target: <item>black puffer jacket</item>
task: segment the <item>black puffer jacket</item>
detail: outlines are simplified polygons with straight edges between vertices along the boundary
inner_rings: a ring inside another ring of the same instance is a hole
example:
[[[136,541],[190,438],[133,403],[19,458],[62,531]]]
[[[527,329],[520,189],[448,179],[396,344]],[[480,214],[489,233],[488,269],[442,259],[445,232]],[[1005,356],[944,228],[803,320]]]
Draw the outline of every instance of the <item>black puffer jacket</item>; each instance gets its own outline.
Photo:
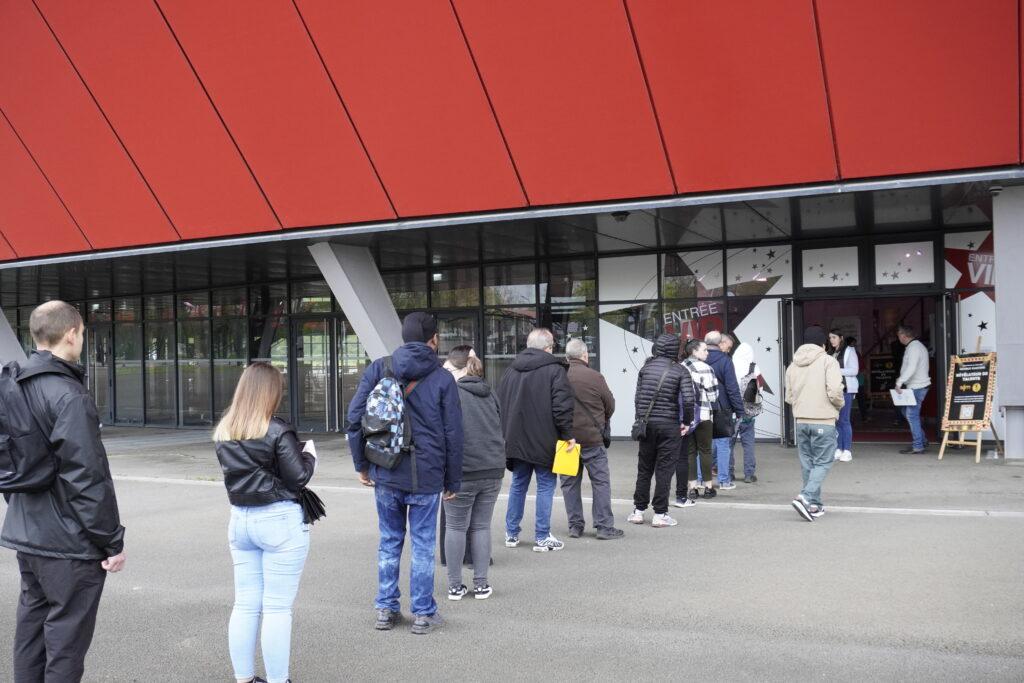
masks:
[[[566,361],[539,349],[526,349],[518,355],[503,376],[497,392],[500,405],[506,455],[511,469],[511,461],[520,460],[547,468],[553,465],[556,441],[572,439],[574,403],[573,392],[568,381]]]
[[[123,549],[124,528],[120,523],[118,508],[106,453],[100,437],[99,419],[95,405],[83,382],[84,372],[82,367],[54,356],[48,351],[36,351],[22,367],[19,379],[29,405],[39,420],[40,426],[50,437],[51,446],[59,464],[58,478],[51,489],[37,493],[16,493],[6,496],[8,505],[0,540],[0,545],[29,554],[65,559],[98,560],[119,554]]]
[[[668,422],[679,424],[691,424],[694,417],[695,394],[692,380],[689,374],[678,361],[680,346],[680,340],[677,335],[663,334],[656,339],[653,348],[653,356],[649,358],[639,372],[635,397],[635,409],[636,419],[642,419],[654,397],[649,419],[651,423]],[[660,378],[668,370],[660,389],[655,397]]]
[[[220,442],[216,443],[216,451],[223,473],[230,503],[239,506],[261,506],[280,501],[298,500],[300,490],[312,477],[315,461],[312,455],[303,452],[293,428],[287,423],[275,417],[271,419],[266,435],[261,439]]]

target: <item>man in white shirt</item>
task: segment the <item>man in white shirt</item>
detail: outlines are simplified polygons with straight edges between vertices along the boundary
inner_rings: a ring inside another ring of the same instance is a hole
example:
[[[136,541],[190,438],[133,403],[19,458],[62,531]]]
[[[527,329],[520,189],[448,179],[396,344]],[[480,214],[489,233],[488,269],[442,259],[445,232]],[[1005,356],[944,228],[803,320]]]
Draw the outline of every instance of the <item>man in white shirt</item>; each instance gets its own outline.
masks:
[[[916,337],[915,328],[902,324],[897,331],[898,340],[906,347],[899,376],[894,387],[898,394],[907,389],[913,393],[916,405],[902,407],[904,416],[910,426],[913,441],[911,446],[900,450],[900,454],[922,454],[928,445],[921,421],[921,407],[930,387],[928,350]]]

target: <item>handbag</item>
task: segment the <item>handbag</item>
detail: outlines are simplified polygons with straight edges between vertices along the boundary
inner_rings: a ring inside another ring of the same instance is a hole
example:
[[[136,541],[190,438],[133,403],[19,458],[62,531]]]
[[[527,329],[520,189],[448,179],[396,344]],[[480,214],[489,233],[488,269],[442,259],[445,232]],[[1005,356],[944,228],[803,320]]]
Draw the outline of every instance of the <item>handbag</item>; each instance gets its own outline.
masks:
[[[728,438],[733,436],[735,431],[735,426],[731,411],[725,410],[721,405],[721,397],[719,396],[713,409],[712,414],[713,438]]]
[[[639,441],[646,440],[648,435],[648,420],[653,407],[665,379],[671,368],[671,364],[662,374],[660,378],[653,396],[645,412],[644,417],[635,421],[631,430],[631,438],[635,441]]]
[[[593,414],[586,405],[581,402],[578,398],[574,397],[577,404],[581,406],[601,435],[602,441],[606,449],[611,446],[611,435],[610,422],[606,421],[602,427]]]
[[[556,449],[552,469],[553,474],[561,474],[567,476],[574,477],[579,473],[580,465],[580,458],[581,446],[578,444],[571,448],[568,447],[568,442],[559,439],[556,443]]]
[[[304,523],[311,525],[321,518],[326,517],[326,509],[324,503],[316,493],[307,487],[303,487],[299,492],[299,503],[303,511]]]

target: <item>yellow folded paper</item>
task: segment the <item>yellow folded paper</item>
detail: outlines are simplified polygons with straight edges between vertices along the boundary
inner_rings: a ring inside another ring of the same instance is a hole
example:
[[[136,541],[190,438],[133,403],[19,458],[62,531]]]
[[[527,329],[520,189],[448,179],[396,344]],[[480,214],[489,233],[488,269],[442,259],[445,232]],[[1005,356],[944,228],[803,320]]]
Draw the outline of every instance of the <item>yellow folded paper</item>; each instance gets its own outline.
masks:
[[[578,443],[574,447],[570,448],[567,441],[561,440],[557,440],[555,455],[552,471],[556,474],[561,474],[569,476],[575,476],[579,473],[581,448]]]

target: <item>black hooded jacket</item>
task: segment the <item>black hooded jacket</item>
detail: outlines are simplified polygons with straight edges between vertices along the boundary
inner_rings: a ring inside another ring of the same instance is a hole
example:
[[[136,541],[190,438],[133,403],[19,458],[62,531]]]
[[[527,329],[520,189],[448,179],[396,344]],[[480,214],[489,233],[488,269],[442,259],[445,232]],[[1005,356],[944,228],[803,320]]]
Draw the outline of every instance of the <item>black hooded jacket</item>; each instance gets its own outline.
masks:
[[[50,445],[59,464],[57,479],[51,489],[36,493],[16,493],[6,496],[8,505],[0,538],[0,545],[28,554],[65,559],[94,560],[104,559],[122,553],[125,529],[120,523],[118,508],[106,453],[100,437],[100,426],[96,407],[83,382],[84,374],[82,367],[54,356],[48,351],[35,351],[22,367],[19,379],[27,400],[44,431],[50,435]]]
[[[500,405],[506,456],[509,461],[520,460],[549,469],[553,465],[556,440],[572,440],[574,402],[572,389],[568,381],[566,361],[539,349],[526,349],[518,355],[503,376],[497,392]]]
[[[642,419],[651,405],[649,421],[653,423],[668,422],[679,424],[691,424],[694,418],[695,392],[690,374],[678,361],[680,346],[679,336],[672,334],[662,334],[654,341],[652,357],[647,360],[639,372],[635,397],[636,419]],[[657,391],[660,378],[667,369],[666,377]]]

